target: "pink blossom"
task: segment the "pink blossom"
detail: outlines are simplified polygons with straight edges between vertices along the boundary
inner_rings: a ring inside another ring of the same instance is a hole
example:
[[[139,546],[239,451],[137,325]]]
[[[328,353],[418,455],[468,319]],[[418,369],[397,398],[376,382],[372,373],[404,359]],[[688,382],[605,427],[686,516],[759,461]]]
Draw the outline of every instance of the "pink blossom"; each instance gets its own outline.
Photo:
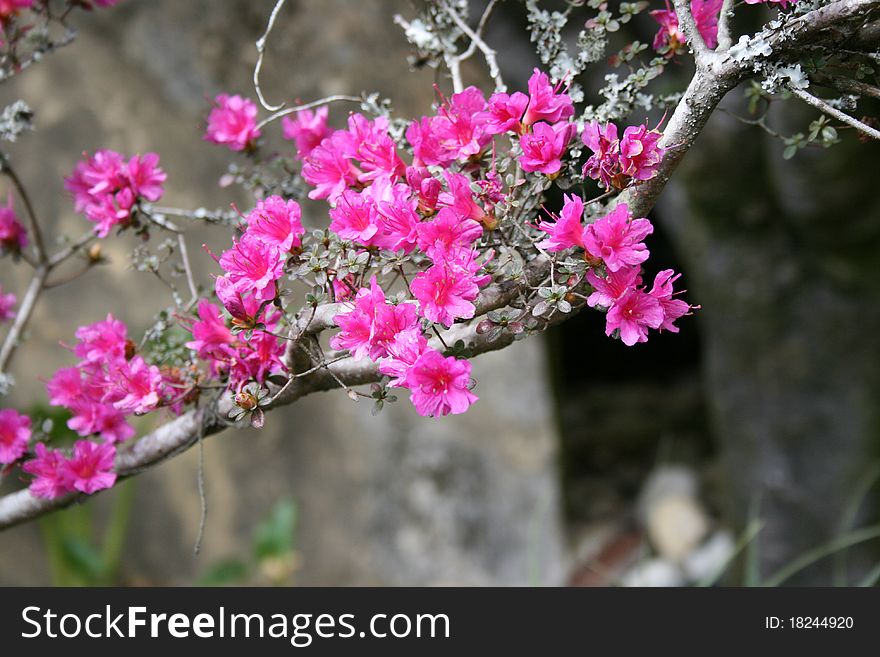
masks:
[[[567,123],[558,123],[552,126],[546,123],[540,122],[533,125],[531,133],[524,134],[520,139],[520,143],[523,153],[518,160],[525,171],[542,173],[546,175],[552,175],[558,173],[562,166],[561,158],[569,141],[575,130],[575,125]]]
[[[17,14],[20,9],[32,8],[33,0],[0,0],[0,25],[1,25],[7,22]]]
[[[626,127],[619,144],[619,157],[622,173],[637,180],[648,180],[656,175],[656,170],[667,150],[657,145],[663,134],[656,130],[650,130],[644,125]]]
[[[371,121],[362,115],[356,113],[349,116],[348,122],[349,130],[354,148],[353,158],[360,162],[360,166],[363,171],[358,177],[359,182],[368,182],[380,177],[385,176],[393,180],[402,177],[405,173],[405,165],[398,155],[396,145],[388,132],[388,121],[386,117],[381,116]]]
[[[368,194],[345,190],[336,201],[336,205],[330,211],[331,222],[329,228],[342,238],[364,246],[371,246],[373,238],[378,232],[380,227],[380,217],[374,201]]]
[[[356,291],[354,288],[355,284],[355,278],[353,274],[349,273],[343,279],[334,278],[332,282],[335,301],[345,301],[350,299],[355,295]]]
[[[620,297],[616,299],[609,309],[606,316],[606,335],[610,336],[615,330],[619,331],[620,339],[628,346],[632,346],[637,342],[647,342],[647,328],[657,329],[662,325],[664,318],[664,313],[659,301],[653,296],[639,289],[630,288]]]
[[[441,105],[437,116],[423,118],[410,124],[405,135],[413,147],[415,158],[415,165],[436,165],[445,166],[454,161],[467,159],[481,152],[493,137],[487,129],[489,114],[485,111],[487,106],[484,96],[478,88],[471,86],[453,96]]]
[[[535,68],[528,82],[529,98],[528,107],[522,120],[524,124],[528,126],[540,121],[552,124],[565,120],[573,116],[574,110],[571,98],[565,93],[559,93],[561,83],[554,88],[550,83],[549,78],[546,74]]]
[[[8,252],[15,253],[20,253],[28,244],[28,240],[26,230],[19,220],[13,208],[13,201],[11,193],[8,197],[6,206],[0,206],[0,253]]]
[[[474,316],[475,308],[473,302],[479,294],[479,287],[472,272],[453,261],[443,261],[416,275],[410,287],[413,295],[420,303],[422,315],[431,321],[450,327],[456,319],[469,319]]]
[[[539,223],[538,228],[549,234],[548,238],[540,242],[538,246],[550,252],[562,251],[576,246],[583,248],[585,228],[582,223],[583,211],[583,201],[578,195],[564,195],[564,205],[556,222],[552,223],[545,221]]]
[[[288,252],[301,246],[301,237],[306,232],[301,222],[301,208],[295,200],[285,200],[279,196],[273,195],[257,202],[257,206],[247,215],[247,233],[256,236],[264,242],[275,245],[282,252]]]
[[[344,131],[335,131],[331,136],[326,138],[306,157],[302,172],[303,177],[307,182],[315,187],[308,196],[313,199],[326,199],[333,204],[344,190],[357,182],[360,172],[349,159],[352,148],[350,136]]]
[[[587,272],[587,280],[593,287],[595,291],[588,297],[587,304],[592,307],[608,308],[629,289],[639,286],[642,281],[639,267],[623,267],[614,272],[609,271],[606,278],[601,278],[592,271]]]
[[[475,242],[483,233],[483,227],[477,222],[472,219],[463,217],[448,207],[440,210],[432,221],[422,222],[418,227],[418,246],[434,261],[445,259],[445,254],[456,247],[469,246]]]
[[[416,328],[418,324],[418,316],[416,306],[411,303],[401,303],[397,305],[390,305],[386,303],[376,305],[374,309],[374,316],[371,329],[369,356],[374,361],[389,355],[388,348],[399,333]]]
[[[486,211],[474,200],[474,193],[471,188],[471,180],[468,176],[458,173],[447,171],[445,175],[449,191],[441,192],[438,197],[438,206],[448,207],[457,215],[462,218],[469,218],[482,223],[486,218]]]
[[[699,32],[709,50],[717,47],[718,19],[723,0],[691,0],[690,9]],[[667,0],[667,10],[654,10],[649,13],[660,26],[660,30],[656,34],[653,43],[654,50],[659,50],[667,47],[672,55],[686,43],[686,39],[679,26],[677,15],[669,6]],[[765,0],[752,0],[752,4]],[[782,3],[789,0],[781,0]]]
[[[406,179],[411,188],[418,194],[418,209],[427,215],[431,214],[436,210],[442,183],[431,175],[427,168],[412,166],[407,168],[406,173]]]
[[[407,374],[409,370],[427,349],[427,341],[419,327],[415,326],[397,333],[391,341],[387,342],[386,347],[387,356],[380,361],[379,372],[390,377],[389,386],[405,386]]]
[[[529,104],[529,97],[520,91],[509,95],[505,93],[495,93],[490,97],[488,105],[488,118],[485,130],[491,134],[499,134],[507,132],[513,132],[520,135],[523,127],[521,120]]]
[[[159,393],[164,380],[158,367],[148,364],[139,354],[128,361],[121,363],[111,371],[112,379],[118,391],[119,398],[114,400],[113,406],[126,414],[143,414],[154,410],[160,402]]]
[[[423,416],[444,416],[448,414],[459,414],[464,412],[479,398],[469,391],[471,368],[469,361],[444,356],[434,349],[427,349],[418,359],[408,371],[406,382],[411,389],[411,400],[419,414]]]
[[[38,498],[52,499],[68,493],[72,491],[72,482],[69,477],[69,473],[65,467],[65,458],[59,450],[49,449],[41,442],[36,444],[35,449],[36,457],[24,463],[22,467],[24,472],[35,475],[29,486],[30,493]]]
[[[415,247],[421,218],[416,211],[418,204],[417,198],[412,197],[411,187],[403,184],[391,185],[386,177],[375,182],[370,188],[376,200],[376,207],[379,217],[379,230],[373,240],[374,244],[382,248],[394,251],[402,250],[406,253],[410,253]]]
[[[5,322],[15,318],[16,312],[14,309],[17,302],[16,294],[12,293],[3,293],[1,286],[0,289],[0,322]]]
[[[106,441],[111,443],[122,442],[134,436],[136,431],[125,419],[124,413],[110,405],[95,401],[84,397],[67,406],[73,413],[73,417],[68,421],[67,426],[81,436],[88,436],[94,434],[98,434]]]
[[[13,409],[1,409],[0,414],[0,464],[10,464],[18,460],[26,451],[31,435],[31,421],[29,417],[21,414]]]
[[[370,282],[370,288],[363,288],[357,292],[353,308],[349,311],[337,314],[334,318],[334,322],[340,327],[340,332],[330,340],[331,348],[342,350],[349,350],[355,359],[364,358],[369,354],[371,343],[373,323],[376,307],[386,303],[385,294],[373,276]]]
[[[263,301],[274,299],[276,295],[276,282],[284,273],[285,257],[276,245],[265,242],[256,236],[245,233],[239,241],[233,241],[233,248],[224,252],[220,259],[220,264],[237,290],[241,293],[252,292],[256,300]]]
[[[220,276],[215,281],[215,292],[220,302],[233,318],[233,324],[244,327],[252,327],[256,322],[256,315],[261,304],[251,295],[243,295],[228,276]]]
[[[152,202],[158,201],[163,195],[163,184],[167,178],[167,174],[158,166],[159,156],[155,153],[150,152],[143,155],[136,155],[130,158],[121,175],[127,183],[131,194],[136,197],[142,198]]]
[[[106,319],[95,323],[78,328],[75,335],[79,342],[74,348],[74,352],[77,357],[91,363],[101,364],[118,360],[125,358],[127,352],[131,347],[127,337],[127,328],[124,322],[114,318],[112,314],[108,314]]]
[[[304,160],[320,144],[323,139],[332,133],[332,129],[327,126],[328,106],[322,106],[313,112],[308,109],[298,111],[294,117],[283,117],[282,122],[283,134],[284,138],[295,142],[297,159]]]
[[[47,391],[49,395],[49,404],[58,406],[70,407],[83,397],[83,389],[82,376],[79,368],[75,367],[67,367],[58,369],[52,377],[46,384]]]
[[[186,343],[187,348],[195,350],[200,358],[210,361],[222,359],[229,357],[232,351],[230,346],[234,341],[234,337],[224,321],[220,309],[208,301],[203,299],[199,302],[198,311],[199,320],[192,322],[190,329],[194,340]]]
[[[609,271],[616,271],[624,266],[641,264],[649,257],[649,252],[642,240],[653,231],[653,226],[646,218],[633,219],[626,204],[619,203],[612,212],[589,226],[585,234],[585,249],[593,257],[602,260]]]
[[[213,105],[208,117],[206,131],[203,138],[207,141],[220,145],[224,145],[233,151],[242,151],[253,148],[261,134],[256,121],[258,109],[255,103],[239,95],[230,95],[222,93],[215,97]]]
[[[598,122],[590,122],[585,124],[582,136],[583,143],[593,151],[593,155],[585,162],[582,175],[601,182],[606,189],[611,189],[615,182],[615,178],[619,173],[619,144],[617,127],[614,123],[608,122],[603,129]]]
[[[682,274],[674,274],[673,270],[667,269],[658,273],[649,294],[659,301],[663,314],[663,321],[660,328],[676,333],[680,330],[674,324],[675,320],[689,313],[691,306],[683,300],[674,298],[673,284]]]
[[[87,494],[92,494],[100,490],[112,487],[116,480],[117,476],[113,470],[116,448],[110,444],[100,444],[86,440],[81,440],[74,444],[73,455],[62,466],[74,489]]]

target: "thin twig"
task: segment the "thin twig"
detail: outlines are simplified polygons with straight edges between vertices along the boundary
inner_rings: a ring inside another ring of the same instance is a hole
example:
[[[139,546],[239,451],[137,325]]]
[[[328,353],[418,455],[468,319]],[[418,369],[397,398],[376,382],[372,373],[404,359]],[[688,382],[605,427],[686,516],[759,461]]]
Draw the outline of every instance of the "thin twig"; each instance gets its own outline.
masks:
[[[867,125],[830,105],[825,101],[800,89],[792,88],[791,91],[795,96],[824,113],[845,123],[874,139],[880,140],[880,131]]]
[[[258,55],[253,74],[253,82],[259,100],[262,106],[268,111],[273,112],[278,110],[284,107],[284,103],[277,105],[271,105],[266,100],[262,92],[259,79],[265,52],[266,42],[274,26],[276,18],[284,4],[286,0],[278,0],[275,5],[270,15],[266,29],[262,36],[257,40],[256,45]]]
[[[183,233],[178,233],[178,242],[181,259],[184,269],[187,282],[191,295],[191,299],[188,305],[190,308],[199,297],[199,293],[198,288],[195,282],[189,258],[185,240]]]
[[[497,62],[496,51],[487,45],[479,33],[472,30],[450,5],[443,3],[443,9],[450,17],[456,25],[471,41],[470,47],[460,55],[447,58],[447,64],[452,64],[450,70],[453,75],[454,86],[457,92],[462,91],[462,85],[460,73],[460,63],[472,54],[471,46],[475,46],[483,53],[490,75],[494,82],[496,92],[504,92],[507,88],[502,78]],[[495,3],[490,3],[487,12],[493,7]],[[481,18],[480,25],[485,27],[485,22]]]
[[[261,129],[270,123],[278,119],[288,115],[302,110],[315,108],[335,102],[354,102],[359,103],[363,102],[363,98],[355,96],[340,94],[330,96],[311,102],[280,110],[260,121],[257,125],[257,129]]]
[[[695,60],[698,65],[702,65],[710,52],[701,34],[698,29],[694,18],[690,8],[689,0],[673,0],[675,11],[678,18],[678,22],[687,41],[694,53]]]
[[[720,12],[718,22],[718,31],[717,38],[718,44],[717,49],[722,51],[729,49],[733,41],[731,30],[731,25],[734,12],[734,5],[733,0],[724,0]]]
[[[48,262],[48,268],[53,269],[65,261],[72,256],[78,251],[92,241],[96,237],[93,231],[89,231],[81,236],[74,242],[52,256]]]
[[[12,326],[9,330],[0,350],[0,373],[5,373],[19,343],[21,337],[33,313],[36,303],[45,287],[44,285],[50,269],[45,265],[40,265],[36,269],[27,289]]]
[[[45,264],[48,262],[48,258],[39,222],[28,193],[15,171],[9,162],[5,157],[0,156],[0,171],[9,178],[15,188],[25,207],[29,220],[34,247],[36,254],[38,263]]]

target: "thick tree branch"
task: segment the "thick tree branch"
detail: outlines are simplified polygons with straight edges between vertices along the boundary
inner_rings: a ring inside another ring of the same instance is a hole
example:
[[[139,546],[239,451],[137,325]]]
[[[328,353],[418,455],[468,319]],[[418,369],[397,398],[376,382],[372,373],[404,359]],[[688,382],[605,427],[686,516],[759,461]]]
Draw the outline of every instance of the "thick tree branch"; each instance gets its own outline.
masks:
[[[693,51],[695,60],[698,66],[703,66],[710,52],[701,33],[699,31],[690,8],[690,0],[674,0],[674,6],[675,12],[678,18],[678,22],[688,43]]]
[[[832,106],[825,101],[800,89],[793,88],[791,91],[794,95],[806,103],[818,109],[827,115],[837,119],[853,127],[862,133],[874,139],[880,140],[880,131],[867,125]]]

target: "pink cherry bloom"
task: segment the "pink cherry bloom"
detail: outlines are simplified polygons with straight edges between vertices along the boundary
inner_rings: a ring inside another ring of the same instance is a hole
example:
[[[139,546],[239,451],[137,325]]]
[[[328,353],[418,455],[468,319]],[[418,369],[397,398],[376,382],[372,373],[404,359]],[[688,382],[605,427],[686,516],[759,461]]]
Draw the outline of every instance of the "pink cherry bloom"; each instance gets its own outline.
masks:
[[[437,214],[435,218],[431,221],[422,222],[418,228],[418,245],[432,260],[436,261],[445,259],[445,254],[456,247],[469,246],[475,242],[483,233],[483,227],[474,220],[461,217],[449,208],[443,208]]]
[[[663,310],[659,301],[653,296],[639,289],[631,288],[615,301],[608,310],[606,317],[606,335],[610,336],[617,330],[622,341],[628,346],[632,346],[637,342],[647,342],[647,332],[648,328],[657,329],[662,325],[664,318]]]
[[[619,143],[619,159],[622,173],[637,180],[648,180],[656,175],[656,170],[667,150],[657,145],[663,135],[657,130],[650,130],[644,125],[626,127]]]
[[[266,301],[274,299],[276,295],[276,282],[284,273],[285,257],[276,245],[262,241],[259,237],[245,233],[239,241],[233,241],[233,248],[224,252],[220,259],[220,264],[237,290],[241,293],[253,292],[254,298],[259,301]]]
[[[33,0],[0,0],[0,25],[7,23],[12,18],[22,9],[30,8],[33,4]]]
[[[27,450],[28,442],[31,437],[31,421],[29,417],[21,414],[13,409],[1,409],[0,414],[0,464],[10,464],[18,460]]]
[[[571,98],[565,93],[560,93],[561,82],[554,88],[550,83],[549,76],[535,68],[528,82],[529,98],[529,104],[522,121],[527,126],[540,121],[552,124],[568,119],[574,115],[574,109]]]
[[[427,215],[431,214],[436,210],[440,192],[442,187],[440,181],[433,177],[426,167],[409,166],[406,171],[406,179],[411,188],[418,194],[418,207],[421,212]]]
[[[0,289],[0,322],[5,322],[15,318],[16,312],[14,309],[17,302],[16,294],[12,293],[3,293],[1,286]]]
[[[342,239],[351,241],[364,246],[372,246],[373,238],[378,232],[380,227],[380,217],[374,201],[370,195],[349,190],[345,190],[337,200],[335,207],[331,208],[329,214],[331,218],[330,229],[339,235]]]
[[[74,443],[73,456],[62,465],[65,474],[70,479],[72,487],[76,490],[86,494],[92,494],[100,490],[112,487],[118,475],[113,471],[116,448],[110,444],[100,444],[86,440],[81,440]]]
[[[304,160],[320,144],[323,139],[332,133],[332,129],[327,125],[328,107],[322,106],[313,112],[307,109],[298,111],[294,117],[286,117],[282,118],[283,138],[295,142],[297,159]]]
[[[654,230],[648,219],[642,218],[633,219],[626,204],[621,203],[609,214],[588,226],[585,236],[585,249],[593,257],[602,260],[608,270],[614,272],[625,266],[636,265],[645,261],[649,256],[649,252],[642,240]]]
[[[549,176],[558,173],[562,167],[561,158],[576,128],[574,124],[564,123],[558,123],[552,126],[546,123],[541,122],[534,124],[531,133],[524,134],[519,141],[523,152],[519,159],[522,169],[529,172],[539,172]]]
[[[583,211],[583,201],[578,195],[564,195],[564,203],[558,219],[554,223],[543,221],[539,223],[538,228],[549,234],[548,238],[540,242],[537,246],[551,252],[563,251],[573,247],[584,247],[584,238],[585,228],[582,223]]]
[[[495,93],[490,97],[488,105],[488,118],[485,130],[491,134],[499,134],[507,132],[522,133],[523,126],[521,120],[529,104],[529,97],[520,91],[509,95],[505,93]]]
[[[655,36],[652,47],[656,50],[668,48],[670,56],[674,55],[687,41],[679,26],[677,15],[670,7],[667,1],[665,10],[654,10],[649,13],[661,27]],[[708,48],[713,49],[717,47],[718,19],[723,0],[691,0],[690,8],[697,28]],[[754,0],[753,3],[758,2],[764,0]]]
[[[420,415],[432,417],[463,413],[479,398],[469,391],[471,368],[469,361],[444,356],[434,349],[427,349],[407,372],[407,384],[411,389],[411,400]]]
[[[391,377],[390,386],[406,386],[406,378],[408,372],[418,359],[427,349],[427,341],[419,327],[415,326],[398,332],[392,340],[386,344],[387,356],[380,361],[379,370],[382,374]]]
[[[357,182],[360,172],[349,159],[352,148],[350,135],[344,131],[335,131],[331,136],[324,139],[305,159],[302,174],[307,183],[315,187],[308,195],[310,199],[326,199],[331,203],[335,203],[344,190]]]
[[[202,139],[216,144],[227,146],[230,150],[238,152],[253,148],[261,133],[257,126],[257,120],[258,109],[255,103],[239,95],[230,95],[222,93],[215,97],[213,105],[208,117],[206,131]]]
[[[610,190],[615,182],[615,178],[619,173],[619,144],[617,127],[614,123],[608,122],[603,129],[598,122],[590,122],[585,124],[582,136],[583,143],[594,152],[584,165],[582,175],[601,182],[604,187]]]
[[[59,450],[49,449],[41,442],[36,444],[35,449],[36,457],[24,463],[22,467],[23,471],[34,476],[29,486],[29,490],[33,496],[46,499],[52,499],[68,493],[72,491],[72,483],[67,470],[64,466],[65,458]]]
[[[452,261],[443,261],[416,275],[410,286],[412,294],[420,303],[422,315],[432,322],[440,323],[450,328],[456,319],[469,319],[474,316],[475,308],[473,302],[479,294],[479,286],[472,272]]]
[[[228,276],[220,276],[215,281],[215,292],[220,302],[233,318],[233,324],[243,327],[253,327],[256,322],[256,315],[261,304],[251,295],[243,295]]]
[[[26,230],[19,220],[13,208],[13,199],[11,193],[8,197],[6,206],[0,206],[0,254],[8,252],[16,254],[21,252],[28,244],[28,240]]]
[[[118,390],[119,398],[114,400],[113,406],[126,414],[142,414],[147,413],[155,409],[160,401],[159,393],[163,384],[163,377],[158,367],[148,364],[141,356],[137,355],[130,360],[119,364],[111,373],[113,381]]]
[[[354,149],[353,157],[360,162],[360,168],[364,171],[358,177],[359,182],[369,182],[383,176],[396,180],[405,174],[405,166],[398,154],[396,145],[388,132],[388,118],[381,116],[371,121],[362,115],[356,113],[349,116],[348,123]]]
[[[595,290],[588,298],[587,303],[590,307],[608,308],[627,291],[640,285],[642,281],[640,274],[640,266],[623,267],[614,272],[608,272],[607,278],[601,278],[592,271],[587,272],[586,278]]]
[[[208,361],[222,360],[231,356],[233,352],[231,346],[235,339],[232,333],[226,324],[219,308],[205,299],[201,299],[198,306],[198,321],[193,321],[190,328],[194,341],[187,342],[185,346],[196,351],[199,358]]]
[[[690,312],[691,306],[683,300],[674,298],[673,284],[682,274],[674,274],[673,270],[667,269],[658,273],[649,294],[659,301],[663,314],[663,321],[660,328],[675,333],[679,332],[679,328],[674,325],[674,321]]]
[[[108,314],[106,319],[93,324],[80,327],[76,330],[75,335],[79,342],[74,348],[74,353],[78,358],[91,363],[100,364],[124,359],[127,351],[131,348],[127,336],[127,328],[124,322],[114,318],[112,314]]]
[[[301,222],[301,208],[295,200],[285,200],[279,196],[273,195],[263,200],[258,201],[256,207],[247,215],[247,233],[253,235],[270,244],[274,244],[282,252],[288,252],[301,246],[301,237],[306,232]]]

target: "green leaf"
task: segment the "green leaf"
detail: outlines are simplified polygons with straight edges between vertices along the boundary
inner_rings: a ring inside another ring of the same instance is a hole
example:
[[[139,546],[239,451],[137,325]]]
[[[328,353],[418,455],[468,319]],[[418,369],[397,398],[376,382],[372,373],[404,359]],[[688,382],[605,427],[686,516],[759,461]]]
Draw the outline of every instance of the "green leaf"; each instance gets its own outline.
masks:
[[[783,152],[783,159],[788,160],[794,157],[798,150],[798,146],[793,144],[786,147]]]
[[[246,564],[238,560],[227,560],[216,564],[212,566],[202,575],[198,579],[197,584],[203,586],[222,586],[240,582],[248,575],[248,568]]]
[[[297,519],[297,510],[293,501],[285,498],[276,504],[265,521],[257,527],[254,537],[254,552],[257,558],[261,560],[270,557],[276,557],[292,552],[294,545],[294,536]]]
[[[106,569],[104,562],[99,552],[86,540],[77,536],[70,535],[62,537],[62,552],[66,561],[73,571],[88,582],[95,582],[103,577]]]

